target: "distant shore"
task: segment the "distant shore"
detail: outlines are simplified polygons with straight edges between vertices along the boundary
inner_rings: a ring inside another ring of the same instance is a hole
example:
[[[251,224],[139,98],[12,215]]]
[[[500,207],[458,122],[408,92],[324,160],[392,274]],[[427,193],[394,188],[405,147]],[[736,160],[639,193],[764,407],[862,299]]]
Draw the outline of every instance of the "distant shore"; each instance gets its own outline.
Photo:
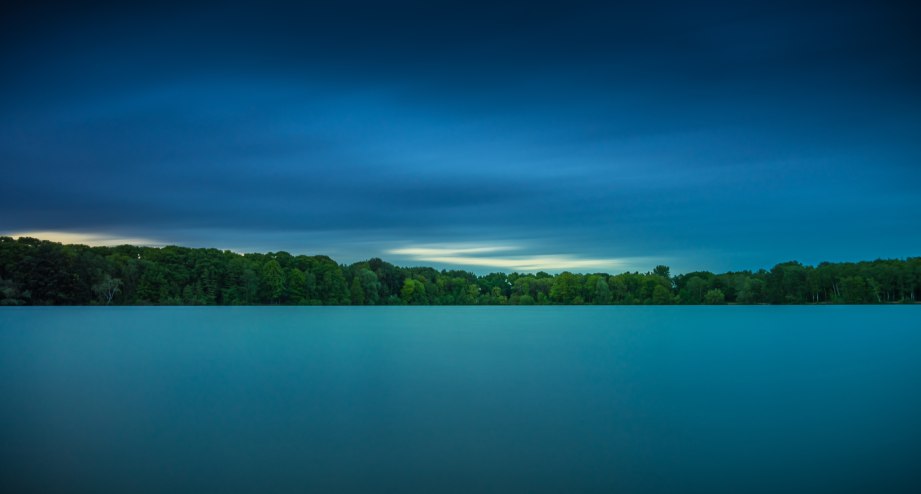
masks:
[[[286,252],[244,254],[207,248],[122,246],[102,247],[58,243],[25,237],[0,237],[0,305],[469,305],[639,305],[876,304],[916,304],[921,290],[921,257],[841,263],[822,263],[813,267],[793,261],[780,263],[769,270],[716,273],[697,271],[672,276],[669,267],[660,264],[648,272],[602,273],[492,273],[481,276],[464,270],[439,270],[429,267],[400,267],[376,258],[343,266],[327,256],[292,255]]]

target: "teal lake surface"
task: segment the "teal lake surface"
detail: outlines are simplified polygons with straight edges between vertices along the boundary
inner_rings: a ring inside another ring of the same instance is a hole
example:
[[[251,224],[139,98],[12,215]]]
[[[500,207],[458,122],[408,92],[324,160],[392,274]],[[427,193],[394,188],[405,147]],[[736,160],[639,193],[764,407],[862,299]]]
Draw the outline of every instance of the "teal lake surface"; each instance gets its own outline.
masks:
[[[921,307],[912,306],[724,307],[77,307],[0,308],[0,493],[141,492],[597,492],[640,493],[921,492]]]

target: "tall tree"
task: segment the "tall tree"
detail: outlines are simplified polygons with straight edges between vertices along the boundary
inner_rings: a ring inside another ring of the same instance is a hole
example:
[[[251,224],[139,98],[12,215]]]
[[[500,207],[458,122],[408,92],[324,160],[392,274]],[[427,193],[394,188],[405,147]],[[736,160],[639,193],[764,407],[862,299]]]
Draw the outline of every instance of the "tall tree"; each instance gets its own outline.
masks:
[[[96,294],[100,301],[108,305],[110,304],[117,293],[121,291],[122,280],[116,278],[112,278],[107,272],[101,281],[93,286],[93,290]]]
[[[262,280],[263,297],[265,301],[275,304],[281,300],[285,290],[285,280],[284,273],[280,265],[275,259],[271,259],[262,267]]]

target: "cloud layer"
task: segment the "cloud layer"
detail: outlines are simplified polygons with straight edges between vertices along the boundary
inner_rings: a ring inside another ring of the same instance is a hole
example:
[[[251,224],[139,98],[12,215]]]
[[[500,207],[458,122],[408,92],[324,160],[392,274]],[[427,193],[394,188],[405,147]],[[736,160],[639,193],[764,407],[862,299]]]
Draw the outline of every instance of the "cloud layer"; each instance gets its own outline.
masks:
[[[921,177],[921,62],[910,47],[919,45],[915,12],[881,4],[781,4],[759,9],[730,3],[704,8],[677,2],[627,8],[588,3],[581,5],[442,6],[368,3],[326,6],[237,4],[143,7],[81,6],[57,14],[26,6],[3,17],[0,95],[0,233],[48,231],[250,250],[326,253],[346,262],[373,256],[488,269],[617,269],[631,259],[670,259],[675,270],[757,268],[794,257],[808,262],[913,255],[921,237],[917,207]],[[488,243],[517,247],[512,252],[409,252],[410,247]]]

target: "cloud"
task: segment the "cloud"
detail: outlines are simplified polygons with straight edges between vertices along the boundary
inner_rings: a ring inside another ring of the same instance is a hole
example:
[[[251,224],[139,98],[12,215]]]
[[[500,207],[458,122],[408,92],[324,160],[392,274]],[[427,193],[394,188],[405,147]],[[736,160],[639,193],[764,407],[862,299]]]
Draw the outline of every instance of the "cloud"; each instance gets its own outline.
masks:
[[[77,8],[52,15],[30,7],[1,19],[0,69],[6,68],[0,90],[0,230],[62,239],[61,231],[84,243],[171,243],[239,250],[329,254],[343,263],[387,254],[418,263],[510,270],[647,270],[655,259],[674,259],[671,268],[756,269],[787,258],[847,259],[915,255],[919,179],[919,104],[916,23],[892,6],[845,5],[830,14],[823,7],[782,6],[769,12],[753,6],[651,6],[574,8],[544,5],[449,8],[433,3],[424,9],[371,4],[358,8],[300,3],[281,8],[176,10],[166,6]]]
[[[496,268],[509,271],[524,272],[578,270],[582,271],[593,270],[602,270],[611,271],[626,270],[639,262],[648,263],[647,260],[636,258],[585,258],[570,254],[532,254],[522,253],[523,248],[507,245],[484,245],[480,246],[462,245],[444,245],[435,247],[431,246],[407,247],[392,249],[387,253],[404,257],[409,260],[457,266],[471,266],[485,268]],[[508,255],[486,255],[500,252],[511,253]]]
[[[392,249],[387,252],[392,254],[403,255],[417,258],[421,258],[435,256],[451,256],[475,254],[479,254],[502,251],[515,250],[514,246],[489,245],[484,246],[478,246],[464,247],[460,246],[450,247],[411,247]]]

